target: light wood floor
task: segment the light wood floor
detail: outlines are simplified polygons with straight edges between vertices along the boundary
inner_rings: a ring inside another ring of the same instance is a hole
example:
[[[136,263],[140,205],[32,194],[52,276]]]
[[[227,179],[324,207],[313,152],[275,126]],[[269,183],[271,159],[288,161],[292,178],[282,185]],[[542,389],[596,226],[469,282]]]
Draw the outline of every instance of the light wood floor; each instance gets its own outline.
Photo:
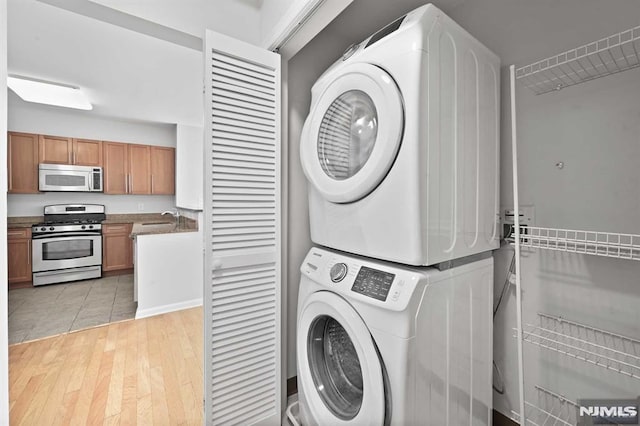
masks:
[[[10,404],[10,425],[202,425],[203,353],[202,308],[196,308],[138,320],[130,320],[35,341],[9,346]]]

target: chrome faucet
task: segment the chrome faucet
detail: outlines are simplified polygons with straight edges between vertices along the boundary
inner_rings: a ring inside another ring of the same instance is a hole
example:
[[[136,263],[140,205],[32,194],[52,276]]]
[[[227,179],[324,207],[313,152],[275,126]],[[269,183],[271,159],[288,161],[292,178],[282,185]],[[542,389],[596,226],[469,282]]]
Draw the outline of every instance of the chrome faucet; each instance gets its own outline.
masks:
[[[176,209],[175,211],[173,210],[165,211],[160,214],[162,215],[171,214],[175,219],[176,226],[177,225],[179,225],[180,216],[180,212]]]

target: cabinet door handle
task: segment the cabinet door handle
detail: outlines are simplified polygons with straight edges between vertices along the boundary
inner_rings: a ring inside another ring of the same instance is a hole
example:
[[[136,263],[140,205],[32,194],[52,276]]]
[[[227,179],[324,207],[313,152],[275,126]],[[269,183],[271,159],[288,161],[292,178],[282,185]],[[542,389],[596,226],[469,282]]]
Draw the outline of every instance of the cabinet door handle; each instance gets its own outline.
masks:
[[[29,265],[31,264],[32,246],[32,241],[30,240],[28,240],[28,247],[27,264]]]
[[[73,164],[77,164],[76,152],[74,150],[73,155]]]
[[[130,181],[130,193],[133,194],[133,176],[131,175],[129,175]]]
[[[154,191],[154,175],[151,175],[151,192],[153,195]]]
[[[72,153],[71,150],[68,154],[68,162],[69,164],[73,164],[72,161]]]

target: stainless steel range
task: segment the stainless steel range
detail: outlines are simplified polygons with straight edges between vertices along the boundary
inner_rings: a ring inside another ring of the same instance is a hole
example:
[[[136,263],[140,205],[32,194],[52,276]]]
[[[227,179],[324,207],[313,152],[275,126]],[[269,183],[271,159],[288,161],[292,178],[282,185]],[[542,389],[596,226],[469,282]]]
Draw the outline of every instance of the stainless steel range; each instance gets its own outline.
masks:
[[[44,222],[32,226],[32,260],[33,286],[80,280],[100,277],[102,273],[102,231],[101,222],[106,218],[104,206],[91,204],[83,205],[52,205],[44,207]]]

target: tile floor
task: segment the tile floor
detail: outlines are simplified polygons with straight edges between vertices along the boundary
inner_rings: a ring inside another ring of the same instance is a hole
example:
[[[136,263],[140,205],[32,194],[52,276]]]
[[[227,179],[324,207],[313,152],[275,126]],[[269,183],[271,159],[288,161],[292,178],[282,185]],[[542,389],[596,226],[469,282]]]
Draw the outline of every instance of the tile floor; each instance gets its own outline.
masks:
[[[135,316],[136,304],[133,300],[133,275],[122,275],[98,279],[10,290],[8,296],[8,317],[9,343],[13,344],[55,335],[66,332],[132,318]]]

